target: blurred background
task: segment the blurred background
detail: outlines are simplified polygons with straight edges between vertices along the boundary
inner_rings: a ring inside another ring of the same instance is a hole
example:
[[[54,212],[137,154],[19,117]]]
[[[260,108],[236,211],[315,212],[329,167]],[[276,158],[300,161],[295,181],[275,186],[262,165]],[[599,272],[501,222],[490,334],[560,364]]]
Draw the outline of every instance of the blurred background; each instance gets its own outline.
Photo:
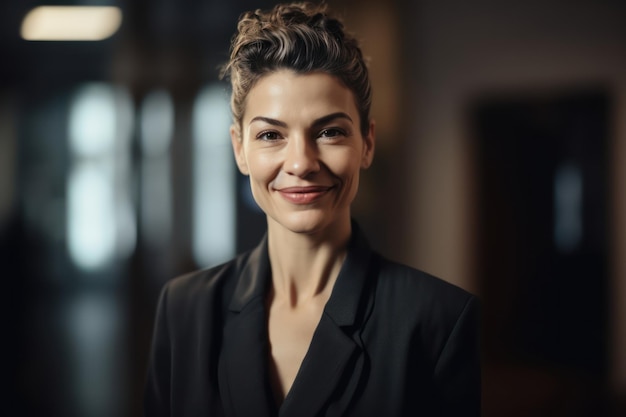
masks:
[[[475,292],[482,299],[483,416],[626,416],[626,2],[619,0],[477,0],[337,0],[328,2],[360,38],[371,65],[378,138],[375,165],[365,173],[353,213],[378,251]],[[163,284],[178,274],[213,265],[253,246],[264,232],[264,218],[251,200],[246,180],[236,172],[229,141],[228,88],[218,77],[218,66],[227,59],[229,40],[241,11],[273,6],[272,0],[250,0],[8,0],[0,4],[0,256],[2,260],[4,369],[9,381],[3,408],[15,415],[102,417],[141,415],[141,398],[156,299]],[[67,37],[92,28],[91,40],[44,40],[49,18],[37,6],[108,6],[94,14],[70,18],[60,25]]]

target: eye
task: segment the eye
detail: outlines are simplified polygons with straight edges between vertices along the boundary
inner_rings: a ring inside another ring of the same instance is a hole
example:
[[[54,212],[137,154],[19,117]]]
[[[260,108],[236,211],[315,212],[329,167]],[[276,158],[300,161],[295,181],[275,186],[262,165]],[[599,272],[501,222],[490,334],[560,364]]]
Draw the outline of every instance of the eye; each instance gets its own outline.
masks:
[[[260,140],[271,141],[275,140],[280,139],[280,135],[277,132],[273,131],[264,131],[259,133],[259,134],[255,137]]]
[[[339,136],[344,136],[347,134],[342,129],[334,128],[325,128],[327,129],[323,129],[319,134],[319,137],[326,138],[333,138]]]

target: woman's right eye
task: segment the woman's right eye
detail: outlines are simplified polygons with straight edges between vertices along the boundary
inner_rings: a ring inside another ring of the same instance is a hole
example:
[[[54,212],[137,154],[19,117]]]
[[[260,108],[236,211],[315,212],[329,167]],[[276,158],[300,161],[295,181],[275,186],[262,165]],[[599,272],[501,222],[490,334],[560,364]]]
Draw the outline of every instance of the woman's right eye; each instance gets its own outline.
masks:
[[[279,134],[277,132],[273,131],[263,131],[257,135],[257,139],[269,141],[276,140],[280,138]]]

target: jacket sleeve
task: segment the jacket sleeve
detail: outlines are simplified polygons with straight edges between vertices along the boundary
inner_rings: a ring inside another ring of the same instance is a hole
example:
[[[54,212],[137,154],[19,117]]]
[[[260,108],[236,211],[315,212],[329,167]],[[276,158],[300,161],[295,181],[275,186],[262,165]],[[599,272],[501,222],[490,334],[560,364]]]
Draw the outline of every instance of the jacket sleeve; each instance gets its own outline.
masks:
[[[161,292],[158,303],[151,347],[150,351],[144,397],[144,417],[163,417],[170,416],[171,348],[167,316],[168,285],[166,285]]]
[[[441,396],[442,416],[459,416],[478,417],[481,413],[481,375],[479,337],[479,307],[478,300],[472,296],[468,300],[447,340],[436,364],[434,376],[437,389]]]

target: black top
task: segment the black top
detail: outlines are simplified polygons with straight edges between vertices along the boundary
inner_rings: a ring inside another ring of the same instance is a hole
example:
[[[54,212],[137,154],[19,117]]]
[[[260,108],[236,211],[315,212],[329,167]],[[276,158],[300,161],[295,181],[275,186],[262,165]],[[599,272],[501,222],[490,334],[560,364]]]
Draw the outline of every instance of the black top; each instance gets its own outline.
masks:
[[[480,368],[478,338],[478,304],[475,297],[459,288],[418,270],[385,259],[371,250],[356,226],[353,232],[347,255],[297,376],[282,405],[277,408],[271,389],[269,371],[270,359],[265,298],[271,279],[266,237],[255,249],[223,265],[189,274],[170,281],[162,291],[157,312],[144,401],[146,416],[252,416],[256,417],[283,416],[480,416]]]

